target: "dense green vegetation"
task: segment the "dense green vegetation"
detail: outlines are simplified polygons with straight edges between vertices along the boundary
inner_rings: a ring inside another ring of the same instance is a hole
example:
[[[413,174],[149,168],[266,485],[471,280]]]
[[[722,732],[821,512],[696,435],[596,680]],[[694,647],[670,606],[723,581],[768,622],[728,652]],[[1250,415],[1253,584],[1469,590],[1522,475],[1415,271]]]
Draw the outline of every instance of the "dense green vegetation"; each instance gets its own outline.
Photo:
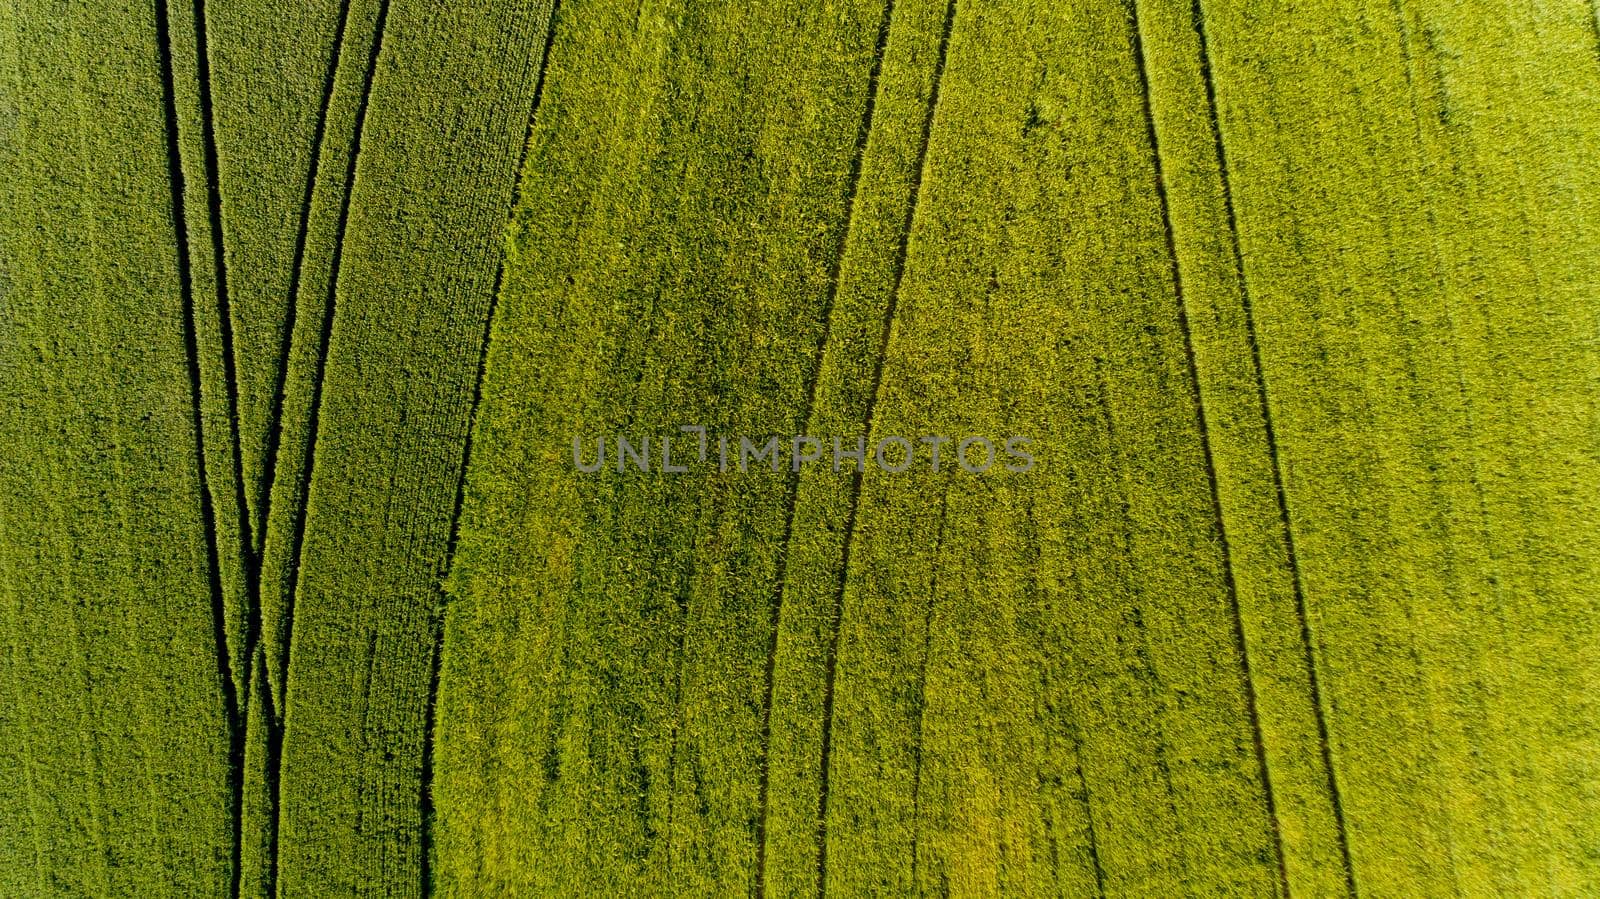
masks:
[[[0,129],[4,129],[4,275],[0,283],[0,605],[0,760],[0,893],[10,896],[125,896],[159,890],[174,895],[214,895],[226,891],[231,867],[229,688],[217,663],[223,593],[218,578],[215,515],[197,450],[202,392],[194,374],[196,335],[189,266],[172,216],[182,174],[169,152],[176,125],[158,38],[165,25],[146,7],[111,15],[84,7],[11,4],[0,23]]]
[[[428,704],[439,592],[492,288],[549,11],[529,4],[481,12],[441,10],[422,2],[168,5],[97,11],[24,3],[6,17],[7,170],[5,360],[5,564],[6,606],[5,801],[8,895],[330,895],[426,892]]]
[[[690,3],[664,11],[672,30],[633,36],[623,64],[603,4],[568,7],[536,125],[487,367],[450,606],[440,717],[441,868],[458,894],[764,889],[773,893],[1146,893],[1179,884],[1197,893],[1561,893],[1584,890],[1588,727],[1529,716],[1572,716],[1592,664],[1576,648],[1556,667],[1516,634],[1592,633],[1594,467],[1592,292],[1595,177],[1576,154],[1594,122],[1595,73],[1582,9],[1507,20],[1492,40],[1479,33],[1496,10],[1342,4],[1311,15],[1261,4],[1206,19],[1204,9],[1160,3],[1014,7],[900,2],[801,25],[810,53],[768,36],[760,3],[719,18]],[[587,477],[569,469],[569,435],[660,434],[686,422],[728,433],[1034,434],[1043,461],[1030,479],[808,471],[795,479]],[[1564,421],[1528,440],[1506,382]],[[806,75],[805,103],[789,100],[786,77],[812,60],[849,81]],[[1506,153],[1506,132],[1540,136],[1537,165]],[[708,85],[701,58],[731,59],[745,77]],[[1525,266],[1555,252],[1565,262],[1542,281]],[[1537,751],[1516,748],[1537,727],[1558,734]],[[775,219],[808,244],[768,240]],[[1559,70],[1561,91],[1531,76]]]
[[[1600,891],[1600,165],[1600,13],[1586,0],[1517,5],[1455,0],[1013,0],[534,0],[468,5],[434,0],[123,0],[107,5],[14,0],[0,19],[0,893],[7,896],[1164,895],[1571,896]],[[717,439],[818,437],[822,462],[717,471]],[[1028,437],[1032,468],[964,471],[955,451],[965,436]],[[575,470],[572,444],[622,437],[655,453],[653,470]],[[893,435],[910,439],[918,462],[901,474],[872,463],[870,447]],[[869,447],[864,467],[829,465],[829,438]],[[661,473],[661,436],[689,472]]]

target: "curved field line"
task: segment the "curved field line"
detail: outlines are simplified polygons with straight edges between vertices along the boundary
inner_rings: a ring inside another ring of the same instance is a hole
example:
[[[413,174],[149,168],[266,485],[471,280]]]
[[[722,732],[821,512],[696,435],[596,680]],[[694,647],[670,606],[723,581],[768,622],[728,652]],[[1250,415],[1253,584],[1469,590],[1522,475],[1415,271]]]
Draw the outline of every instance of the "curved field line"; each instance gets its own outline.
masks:
[[[221,579],[215,508],[205,462],[200,363],[190,255],[190,245],[184,201],[186,186],[181,164],[168,4],[164,2],[156,4],[157,41],[159,45],[168,164],[178,272],[182,296],[183,328],[191,403],[191,421],[196,443],[196,463],[203,530],[205,536],[212,625],[230,754],[229,781],[231,840],[230,895],[237,895],[239,885],[242,796],[243,731],[226,630],[227,611]]]
[[[1203,450],[1215,532],[1218,537],[1232,616],[1233,636],[1246,684],[1246,701],[1259,773],[1273,830],[1273,841],[1280,889],[1285,896],[1289,893],[1287,867],[1283,847],[1283,834],[1268,768],[1248,650],[1245,639],[1231,552],[1223,518],[1218,480],[1209,433],[1185,292],[1181,275],[1159,140],[1153,111],[1148,70],[1140,24],[1138,0],[1127,0],[1133,55],[1141,92],[1141,102],[1148,145],[1154,169],[1154,180],[1160,208],[1171,279],[1178,302],[1178,319],[1183,341],[1187,377],[1193,390],[1195,415]]]
[[[288,676],[291,666],[294,605],[298,594],[300,566],[307,518],[307,510],[316,457],[316,448],[323,384],[336,309],[339,269],[361,147],[361,142],[372,86],[381,52],[390,0],[381,0],[374,29],[374,41],[364,76],[361,95],[356,114],[356,126],[347,164],[346,184],[335,234],[333,256],[312,382],[311,414],[308,427],[299,495],[305,499],[295,515],[289,569],[294,581],[285,601],[280,639],[280,681],[283,691],[283,700],[269,729],[267,769],[271,805],[269,891],[275,891],[279,873],[278,841],[281,824],[281,763],[289,695]]]
[[[928,108],[925,114],[915,170],[895,261],[888,303],[864,421],[864,432],[870,441],[873,416],[882,387],[883,373],[905,270],[910,241],[923,181],[957,7],[956,0],[948,0],[932,81]],[[832,760],[831,750],[838,652],[844,599],[863,479],[863,469],[858,467],[852,478],[851,501],[844,528],[842,563],[832,611],[828,652],[825,661],[818,823],[818,895],[826,896],[828,855],[827,836]]]
[[[1245,273],[1230,169],[1223,137],[1202,0],[1192,0],[1192,19],[1200,44],[1200,70],[1205,89],[1210,128],[1218,160],[1232,262],[1242,301],[1249,354],[1257,388],[1257,401],[1264,425],[1281,531],[1285,543],[1300,640],[1309,677],[1311,699],[1329,795],[1337,826],[1337,840],[1350,896],[1358,895],[1349,846],[1346,819],[1333,756],[1326,708],[1323,701],[1308,614],[1301,567],[1296,546],[1275,425],[1270,404],[1255,319],[1254,306]]]
[[[333,54],[325,76],[323,96],[315,126],[309,174],[302,199],[299,222],[291,264],[289,283],[296,296],[288,303],[280,349],[280,355],[270,415],[270,421],[263,467],[262,494],[258,501],[257,512],[260,540],[264,543],[270,511],[270,501],[282,437],[284,404],[287,388],[288,372],[298,308],[297,298],[308,240],[315,188],[318,183],[328,116],[344,48],[344,38],[349,18],[350,0],[342,0],[333,41]]]
[[[815,361],[807,381],[807,399],[800,421],[808,433],[815,408],[824,354],[830,338],[845,252],[852,230],[864,158],[873,123],[881,74],[895,7],[895,0],[887,0],[880,21],[872,66],[869,73],[865,107],[859,125],[845,194],[846,220],[840,232],[830,269],[821,336],[815,349]],[[799,474],[796,469],[789,478],[787,507],[775,578],[775,591],[770,612],[770,636],[766,654],[764,699],[761,709],[762,732],[759,756],[758,814],[755,839],[756,855],[754,880],[761,895],[766,893],[766,835],[770,806],[770,781],[771,713],[774,697],[779,632],[788,559],[799,492]]]

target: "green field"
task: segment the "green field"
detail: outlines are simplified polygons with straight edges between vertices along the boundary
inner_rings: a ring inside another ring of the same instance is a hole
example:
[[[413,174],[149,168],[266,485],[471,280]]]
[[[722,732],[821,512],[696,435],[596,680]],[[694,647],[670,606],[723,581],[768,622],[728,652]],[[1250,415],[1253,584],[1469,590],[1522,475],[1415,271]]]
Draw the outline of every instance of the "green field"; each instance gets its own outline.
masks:
[[[8,0],[0,16],[0,897],[1157,896],[1600,896],[1600,10],[1589,0],[994,0],[111,0]]]

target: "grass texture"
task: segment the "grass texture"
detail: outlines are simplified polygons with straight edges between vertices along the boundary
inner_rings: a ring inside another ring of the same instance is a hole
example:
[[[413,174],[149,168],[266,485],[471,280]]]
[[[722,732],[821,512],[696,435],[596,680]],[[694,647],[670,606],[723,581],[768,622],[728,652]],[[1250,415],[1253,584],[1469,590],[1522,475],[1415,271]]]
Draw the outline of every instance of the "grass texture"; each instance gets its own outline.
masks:
[[[1589,1],[1255,0],[520,0],[485,5],[419,0],[11,0],[0,15],[0,399],[0,893],[9,896],[1582,896],[1600,885],[1600,165],[1600,13]],[[680,474],[574,470],[572,438],[695,445],[687,424],[725,438],[922,436],[1028,436],[1034,467],[972,474],[918,442],[906,473],[828,464]]]

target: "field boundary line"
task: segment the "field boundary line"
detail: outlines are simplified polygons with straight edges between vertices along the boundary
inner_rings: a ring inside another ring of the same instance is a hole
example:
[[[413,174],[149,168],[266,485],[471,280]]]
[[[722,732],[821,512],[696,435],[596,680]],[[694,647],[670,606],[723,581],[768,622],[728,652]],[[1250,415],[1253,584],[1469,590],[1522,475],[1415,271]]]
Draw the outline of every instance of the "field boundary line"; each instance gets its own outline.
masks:
[[[433,896],[434,808],[434,783],[437,713],[446,631],[446,607],[452,597],[446,589],[440,589],[443,605],[435,610],[430,636],[429,683],[425,703],[420,782],[420,810],[419,845],[421,896]],[[470,467],[494,325],[510,254],[508,234],[502,241],[503,253],[489,299],[482,331],[475,379],[445,551],[438,575],[442,588],[448,586],[453,569]],[[537,71],[528,119],[513,175],[512,197],[505,215],[508,225],[520,204],[523,175],[543,96],[561,0],[550,0],[543,47]]]
[[[1192,0],[1191,17],[1200,45],[1200,69],[1206,96],[1209,125],[1217,158],[1233,268],[1242,305],[1249,352],[1257,389],[1256,399],[1263,422],[1281,531],[1285,545],[1297,618],[1300,626],[1299,638],[1309,678],[1309,688],[1330,801],[1337,826],[1337,839],[1347,887],[1352,897],[1359,895],[1348,840],[1347,824],[1333,756],[1327,710],[1323,699],[1304,587],[1275,424],[1273,418],[1255,318],[1254,304],[1245,270],[1236,209],[1211,60],[1209,36],[1205,26],[1203,0]]]
[[[874,123],[882,73],[897,0],[886,0],[875,41],[873,62],[869,71],[864,110],[859,122],[844,201],[847,212],[836,246],[835,256],[831,263],[820,337],[815,348],[815,360],[808,377],[806,403],[800,423],[808,434],[815,412],[816,398],[826,351],[832,336],[833,321],[846,253],[855,227],[860,182],[866,153]],[[767,829],[770,810],[770,764],[772,709],[775,696],[778,641],[786,590],[787,569],[801,479],[798,471],[792,471],[788,480],[788,493],[784,528],[775,575],[775,589],[769,616],[769,639],[766,656],[758,796],[759,813],[757,818],[755,883],[759,894],[765,896],[767,884]]]
[[[1194,411],[1203,453],[1212,509],[1212,522],[1219,545],[1224,577],[1232,614],[1233,638],[1245,682],[1245,696],[1259,774],[1272,830],[1274,850],[1280,891],[1285,896],[1290,895],[1282,828],[1267,761],[1258,707],[1258,701],[1233,566],[1232,553],[1222,510],[1222,503],[1207,417],[1172,219],[1160,142],[1154,114],[1150,81],[1139,12],[1139,0],[1126,0],[1135,67],[1141,91],[1141,105],[1161,215],[1169,272],[1177,302],[1178,323],[1182,338],[1188,380],[1194,391]]]
[[[164,0],[155,4],[155,8],[171,206],[182,311],[182,325],[191,403],[191,426],[194,431],[196,454],[195,458],[201,517],[204,534],[213,636],[229,752],[228,765],[229,814],[231,838],[228,895],[237,896],[239,888],[243,799],[243,730],[227,635],[227,612],[221,576],[215,505],[206,465],[202,379],[186,210],[186,183],[182,169],[169,4]]]
[[[925,176],[932,133],[940,98],[957,9],[957,0],[947,0],[946,9],[914,173],[896,255],[878,354],[873,373],[872,389],[865,414],[863,431],[870,441],[874,415],[881,391],[886,358],[889,350],[921,191]],[[818,822],[818,895],[826,896],[828,857],[827,833],[832,765],[832,743],[838,651],[842,627],[843,604],[849,577],[849,565],[864,476],[864,467],[858,467],[852,479],[851,501],[845,524],[840,572],[833,604],[830,639],[825,663]]]
[[[465,496],[467,467],[470,463],[494,325],[511,248],[507,244],[497,269],[494,287],[491,293],[482,332],[467,431],[463,446],[461,476],[458,481],[450,522],[450,528],[439,577],[447,579],[453,566],[455,552],[459,539],[459,524]],[[545,42],[538,68],[530,112],[516,166],[512,197],[506,218],[508,225],[521,201],[522,177],[542,100],[557,17],[562,0],[550,0]],[[508,235],[502,244],[509,241]]]

